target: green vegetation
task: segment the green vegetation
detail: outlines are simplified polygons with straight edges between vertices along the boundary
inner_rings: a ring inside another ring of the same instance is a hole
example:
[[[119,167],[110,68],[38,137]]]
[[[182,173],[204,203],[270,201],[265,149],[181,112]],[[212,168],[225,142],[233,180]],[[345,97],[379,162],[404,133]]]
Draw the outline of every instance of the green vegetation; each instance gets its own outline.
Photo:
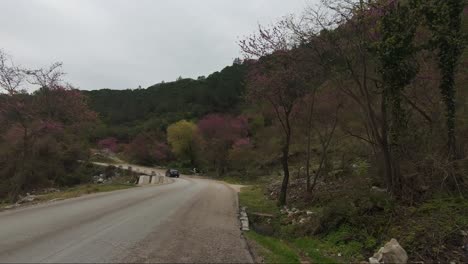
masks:
[[[274,201],[265,198],[264,191],[264,187],[257,185],[253,186],[242,187],[239,197],[239,203],[243,206],[247,207],[248,212],[260,213],[275,214],[279,212],[279,210]]]
[[[169,126],[167,130],[167,140],[171,147],[173,152],[179,160],[183,160],[189,161],[192,166],[194,165],[195,161],[195,146],[194,137],[196,129],[197,129],[195,124],[186,120],[182,120]]]
[[[299,255],[316,263],[357,262],[368,258],[380,247],[392,238],[397,238],[410,256],[418,255],[422,258],[430,259],[436,256],[447,260],[461,258],[463,253],[453,243],[462,237],[461,230],[465,230],[468,225],[468,199],[448,197],[433,199],[416,206],[396,206],[391,204],[380,195],[375,195],[368,200],[369,194],[359,194],[349,198],[346,190],[342,188],[335,194],[343,198],[335,198],[323,203],[318,207],[306,209],[314,212],[312,219],[305,224],[289,222],[290,216],[279,213],[274,201],[266,196],[264,188],[260,186],[243,187],[239,196],[240,206],[247,206],[252,230],[247,237],[256,241],[269,250],[258,252],[267,259],[274,258],[270,256],[280,246],[273,246],[278,244]],[[263,218],[256,215],[257,211],[275,216],[267,221]],[[369,210],[380,210],[377,212],[369,212]]]
[[[234,64],[205,78],[191,79],[182,79],[172,82],[161,82],[145,89],[112,90],[106,89],[82,92],[89,97],[89,106],[100,114],[103,124],[94,131],[92,138],[104,138],[112,135],[121,141],[129,141],[142,131],[165,131],[169,125],[183,119],[189,120],[198,119],[209,113],[236,113],[244,90],[244,79],[246,72],[246,66],[242,64]]]
[[[79,197],[85,195],[95,193],[108,192],[126,189],[136,187],[136,185],[132,184],[125,184],[115,183],[113,184],[88,184],[75,186],[70,188],[66,188],[61,190],[57,192],[53,192],[45,194],[37,195],[35,199],[32,203],[37,203],[50,201],[54,200],[61,200]],[[0,209],[13,205],[9,201],[5,200],[0,201]]]
[[[312,263],[337,263],[338,260],[333,259],[329,257],[323,256],[324,253],[330,254],[329,250],[333,249],[333,246],[327,245],[321,241],[317,239],[309,238],[299,238],[291,242],[295,247],[307,257],[311,260]]]
[[[66,199],[78,197],[88,194],[94,193],[107,192],[126,189],[131,188],[136,186],[132,184],[87,184],[85,185],[76,186],[71,188],[65,189],[59,192],[55,192],[43,195],[38,196],[38,201],[48,201],[58,199]]]
[[[259,244],[263,248],[261,253],[267,263],[300,263],[300,259],[297,255],[284,241],[270,237],[260,235],[254,232],[246,232],[245,234],[247,238],[253,240]]]

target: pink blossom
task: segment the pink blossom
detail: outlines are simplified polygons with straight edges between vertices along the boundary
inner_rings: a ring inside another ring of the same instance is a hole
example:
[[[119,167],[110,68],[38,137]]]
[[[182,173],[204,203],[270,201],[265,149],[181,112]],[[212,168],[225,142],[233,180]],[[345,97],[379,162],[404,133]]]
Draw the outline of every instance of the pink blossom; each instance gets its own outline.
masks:
[[[103,139],[98,142],[98,145],[100,149],[105,149],[115,153],[118,151],[118,141],[116,138],[112,137],[108,137],[108,138]]]

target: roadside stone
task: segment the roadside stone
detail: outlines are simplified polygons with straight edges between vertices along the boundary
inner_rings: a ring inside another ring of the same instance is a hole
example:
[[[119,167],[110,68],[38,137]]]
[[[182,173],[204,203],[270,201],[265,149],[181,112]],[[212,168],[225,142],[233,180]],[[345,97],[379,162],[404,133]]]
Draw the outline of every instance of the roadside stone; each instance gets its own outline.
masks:
[[[35,200],[36,200],[37,197],[35,195],[31,195],[28,193],[26,194],[28,195],[20,199],[17,203],[18,204],[20,204],[32,202]]]
[[[408,257],[408,256],[406,252],[401,246],[396,239],[392,239],[387,243],[386,243],[384,247],[380,248],[380,250],[376,253],[375,253],[373,257],[369,258],[369,263],[373,264],[386,263],[407,263]]]
[[[149,184],[150,182],[150,176],[144,175],[140,175],[139,179],[138,184],[139,185]]]
[[[244,231],[248,231],[250,230],[249,226],[249,222],[248,217],[246,211],[246,207],[242,207],[239,216],[240,214],[241,230]]]
[[[12,205],[5,206],[4,209],[11,209],[16,207],[20,205],[18,204],[10,204]]]

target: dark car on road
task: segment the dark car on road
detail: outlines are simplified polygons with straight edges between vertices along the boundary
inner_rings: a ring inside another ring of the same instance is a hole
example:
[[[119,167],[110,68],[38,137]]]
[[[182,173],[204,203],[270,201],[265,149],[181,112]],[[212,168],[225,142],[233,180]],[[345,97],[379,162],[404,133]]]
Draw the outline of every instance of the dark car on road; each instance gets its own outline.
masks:
[[[179,178],[180,175],[178,170],[172,169],[168,169],[166,172],[166,176],[168,177],[172,177]]]

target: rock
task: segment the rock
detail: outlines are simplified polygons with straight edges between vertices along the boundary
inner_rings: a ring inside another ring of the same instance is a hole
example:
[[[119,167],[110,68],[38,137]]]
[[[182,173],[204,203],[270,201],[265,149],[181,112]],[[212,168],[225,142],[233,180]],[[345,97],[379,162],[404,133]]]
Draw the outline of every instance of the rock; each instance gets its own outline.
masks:
[[[138,185],[141,185],[150,184],[150,176],[144,175],[140,175],[138,183]]]
[[[248,220],[241,220],[241,230],[244,231],[248,231],[249,229],[249,224]]]
[[[384,247],[380,248],[380,250],[376,253],[375,253],[373,257],[369,258],[369,263],[373,264],[384,263],[407,263],[408,257],[406,252],[400,245],[396,239],[392,239],[387,243],[386,243]]]
[[[11,209],[16,207],[20,204],[14,204],[6,206],[5,205],[4,209]]]
[[[28,192],[26,197],[25,195],[25,197],[20,199],[17,203],[17,204],[21,204],[25,203],[32,202],[36,199],[36,196],[34,195],[30,195]]]
[[[242,207],[239,214],[240,218],[239,217],[241,224],[241,230],[244,231],[249,231],[249,222],[246,210],[247,209],[246,207]]]
[[[379,264],[381,261],[383,257],[382,252],[384,248],[382,248],[384,247],[380,248],[378,252],[373,255],[373,256],[369,258],[369,263],[372,264]]]
[[[343,255],[340,253],[338,253],[337,256],[340,257]]]

